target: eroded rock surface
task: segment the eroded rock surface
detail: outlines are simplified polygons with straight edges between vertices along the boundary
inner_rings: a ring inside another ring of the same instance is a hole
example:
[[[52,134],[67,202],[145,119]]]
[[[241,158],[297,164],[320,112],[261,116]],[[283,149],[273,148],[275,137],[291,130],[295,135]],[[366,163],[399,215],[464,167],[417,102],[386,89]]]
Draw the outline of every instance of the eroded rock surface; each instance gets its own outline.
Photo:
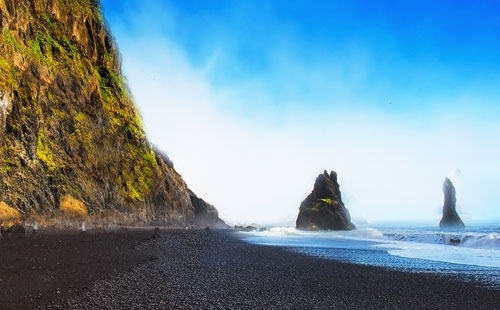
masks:
[[[194,224],[201,227],[227,228],[229,227],[223,220],[219,218],[218,210],[212,205],[208,203],[202,199],[198,197],[192,192],[190,190],[190,196],[192,204],[194,208]]]
[[[301,203],[298,217],[296,223],[297,229],[310,230],[350,230],[355,229],[355,225],[351,221],[349,212],[342,201],[336,172],[332,171],[329,175],[325,169],[324,173],[319,175],[315,182],[313,190],[305,200]]]

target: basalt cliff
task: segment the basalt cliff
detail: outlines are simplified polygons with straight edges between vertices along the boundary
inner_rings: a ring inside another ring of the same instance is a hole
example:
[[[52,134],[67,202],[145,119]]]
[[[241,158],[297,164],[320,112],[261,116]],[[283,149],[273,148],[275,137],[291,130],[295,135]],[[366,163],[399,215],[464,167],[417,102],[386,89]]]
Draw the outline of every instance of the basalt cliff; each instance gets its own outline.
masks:
[[[105,23],[97,0],[0,0],[0,217],[52,217],[75,215],[114,220],[125,223],[150,223],[173,225],[212,225],[219,221],[215,208],[196,197],[188,188],[167,157],[154,149],[145,134],[140,115],[121,72],[120,56],[113,38]]]
[[[315,182],[313,190],[301,204],[298,217],[296,221],[296,228],[304,230],[351,230],[355,229],[355,225],[351,221],[349,212],[342,201],[340,189],[337,179],[337,174],[333,170],[329,175],[325,169],[324,173],[319,175]]]

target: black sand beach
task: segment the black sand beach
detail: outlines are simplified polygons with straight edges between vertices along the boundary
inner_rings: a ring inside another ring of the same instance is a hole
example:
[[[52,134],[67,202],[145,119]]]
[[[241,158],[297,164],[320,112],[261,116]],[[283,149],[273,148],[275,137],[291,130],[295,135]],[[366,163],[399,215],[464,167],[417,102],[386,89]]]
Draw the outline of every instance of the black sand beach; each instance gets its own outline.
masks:
[[[13,236],[4,238],[0,243],[0,308],[5,309],[251,309],[500,309],[500,291],[445,276],[398,272],[381,268],[355,265],[300,255],[280,248],[249,245],[238,239],[236,234],[227,231],[169,230],[158,232],[129,230],[52,233],[43,233],[30,237]]]

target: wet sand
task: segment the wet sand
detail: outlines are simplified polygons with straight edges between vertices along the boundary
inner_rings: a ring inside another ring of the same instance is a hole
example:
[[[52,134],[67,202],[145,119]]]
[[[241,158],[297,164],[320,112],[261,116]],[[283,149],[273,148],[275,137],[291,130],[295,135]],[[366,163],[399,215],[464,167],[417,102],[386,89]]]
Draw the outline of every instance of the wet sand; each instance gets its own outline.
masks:
[[[228,231],[182,230],[152,231],[129,231],[70,233],[42,233],[32,237],[4,238],[0,244],[0,304],[2,309],[29,309],[38,307],[57,309],[301,309],[500,309],[500,291],[482,287],[478,283],[464,282],[457,278],[441,275],[406,273],[375,267],[363,266],[300,255],[281,248],[250,245],[240,240],[236,234]]]

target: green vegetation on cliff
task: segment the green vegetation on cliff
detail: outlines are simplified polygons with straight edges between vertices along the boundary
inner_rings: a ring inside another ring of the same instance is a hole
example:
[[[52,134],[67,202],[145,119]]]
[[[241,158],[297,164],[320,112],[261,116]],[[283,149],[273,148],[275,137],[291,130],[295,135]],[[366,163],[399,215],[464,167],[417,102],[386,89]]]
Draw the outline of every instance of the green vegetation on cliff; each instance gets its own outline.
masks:
[[[194,218],[188,190],[182,178],[157,155],[147,140],[138,110],[133,101],[121,72],[119,56],[114,41],[104,22],[98,3],[92,0],[46,0],[28,1],[0,0],[1,25],[0,48],[0,194],[0,200],[24,214],[51,214],[60,208],[61,197],[72,197],[72,205],[82,206],[92,215],[113,211],[138,221],[157,221],[169,223],[188,223]]]

